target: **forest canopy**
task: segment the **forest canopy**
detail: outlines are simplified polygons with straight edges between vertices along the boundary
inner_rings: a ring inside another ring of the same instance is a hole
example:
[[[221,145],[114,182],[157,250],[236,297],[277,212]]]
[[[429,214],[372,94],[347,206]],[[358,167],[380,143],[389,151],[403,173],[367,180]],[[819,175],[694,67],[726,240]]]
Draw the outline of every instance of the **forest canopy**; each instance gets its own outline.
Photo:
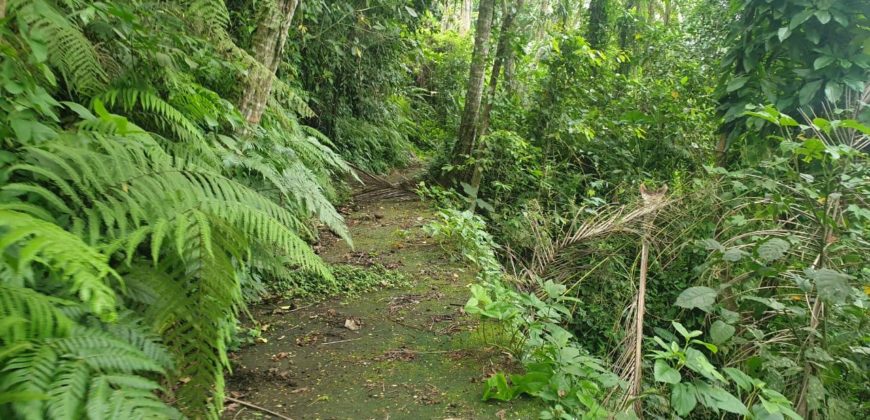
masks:
[[[493,404],[532,399],[540,418],[668,418],[829,419],[869,418],[870,311],[870,1],[859,0],[0,0],[0,418],[221,418],[227,399],[226,384],[250,308],[276,292],[314,301],[333,297],[361,278],[375,289],[392,277],[388,270],[361,273],[324,260],[319,252],[329,238],[355,246],[343,206],[358,200],[361,187],[371,196],[416,195],[438,215],[424,227],[427,236],[474,272],[461,314],[497,331],[480,344],[509,355],[514,368],[494,371],[482,380],[480,398]],[[414,181],[396,186],[380,177],[398,169],[413,172]]]

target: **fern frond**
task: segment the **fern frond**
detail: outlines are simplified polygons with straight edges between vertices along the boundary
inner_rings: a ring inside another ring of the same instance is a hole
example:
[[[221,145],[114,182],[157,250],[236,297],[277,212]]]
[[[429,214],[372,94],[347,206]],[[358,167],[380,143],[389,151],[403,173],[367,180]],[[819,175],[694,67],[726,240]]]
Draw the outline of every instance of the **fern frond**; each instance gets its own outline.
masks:
[[[28,288],[12,286],[0,283],[0,319],[7,321],[15,319],[21,322],[7,323],[1,331],[0,340],[5,345],[9,345],[27,340],[63,336],[67,335],[73,327],[73,322],[57,309],[72,303],[58,298],[47,296]]]
[[[87,417],[95,419],[114,419],[119,418],[128,419],[175,419],[182,418],[181,414],[175,409],[167,405],[163,402],[148,389],[142,389],[148,382],[142,380],[133,382],[123,376],[113,375],[95,376],[90,383],[86,407]]]
[[[305,166],[297,161],[282,172],[282,178],[290,185],[294,186],[291,192],[296,200],[311,214],[316,215],[318,219],[352,246],[352,241],[344,219],[326,197],[320,185],[313,181],[315,175]]]
[[[71,90],[88,95],[92,95],[104,90],[108,80],[108,76],[102,66],[99,54],[95,46],[86,38],[81,29],[68,19],[53,5],[43,0],[10,0],[8,7],[9,15],[21,21],[24,27],[30,28],[32,36],[38,36],[48,47],[48,56],[50,64],[61,72]]]
[[[0,372],[0,393],[11,395],[31,395],[39,398],[20,398],[11,402],[11,408],[19,417],[37,419],[45,418],[66,419],[82,418],[86,410],[104,408],[103,401],[91,401],[92,395],[99,395],[103,390],[93,388],[94,383],[105,380],[108,391],[124,394],[124,400],[114,401],[123,404],[125,416],[136,418],[177,418],[179,413],[161,401],[155,392],[160,390],[160,385],[138,374],[162,374],[164,369],[154,356],[165,357],[165,351],[150,348],[154,343],[144,343],[145,352],[140,348],[142,343],[131,343],[99,329],[75,325],[69,326],[74,322],[49,305],[54,315],[53,323],[70,327],[65,329],[54,328],[49,335],[38,332],[27,338],[26,346],[18,345],[19,350],[4,358],[3,368]],[[11,298],[25,296],[32,300],[50,300],[28,289],[0,286],[0,302],[9,302]],[[6,312],[17,313],[28,321],[39,321],[41,314],[14,307],[3,309]],[[126,317],[120,325],[130,325]],[[10,338],[4,334],[3,341],[8,343]]]
[[[277,78],[273,80],[272,91],[272,96],[269,100],[268,105],[271,108],[292,110],[299,118],[311,118],[317,115],[308,105],[305,99],[300,95],[298,91],[283,81]]]
[[[17,269],[20,271],[34,262],[47,266],[53,271],[64,273],[63,278],[69,282],[68,289],[89,306],[93,312],[106,319],[114,318],[116,301],[114,291],[106,282],[106,278],[110,276],[120,278],[108,264],[108,257],[86,244],[78,237],[62,229],[55,224],[38,219],[28,214],[7,210],[0,210],[0,227],[3,231],[0,235],[0,252],[9,252],[10,247],[15,246]]]
[[[202,140],[203,135],[200,129],[184,114],[163,99],[153,89],[144,89],[132,87],[109,89],[93,99],[104,102],[110,107],[119,107],[126,112],[130,112],[139,109],[147,114],[150,118],[151,122],[174,135],[179,139],[186,142],[198,140]]]
[[[47,411],[51,418],[58,419],[72,419],[81,418],[84,411],[83,401],[86,396],[90,375],[90,371],[85,361],[78,360],[62,364],[58,371],[55,379],[48,390]]]
[[[189,10],[189,14],[193,17],[197,25],[202,32],[213,34],[217,31],[221,31],[225,30],[229,23],[229,13],[223,0],[195,0],[190,3]]]

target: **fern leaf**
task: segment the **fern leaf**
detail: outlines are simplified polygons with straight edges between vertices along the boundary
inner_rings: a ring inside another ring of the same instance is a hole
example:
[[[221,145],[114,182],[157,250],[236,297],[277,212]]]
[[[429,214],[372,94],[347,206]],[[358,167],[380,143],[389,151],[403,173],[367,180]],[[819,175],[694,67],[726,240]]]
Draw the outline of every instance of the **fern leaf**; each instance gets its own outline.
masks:
[[[70,291],[77,294],[81,300],[89,305],[93,312],[108,320],[114,317],[116,304],[114,291],[105,282],[106,277],[112,275],[119,278],[108,264],[108,258],[86,244],[77,237],[53,224],[23,213],[7,210],[0,210],[0,226],[6,230],[0,237],[0,253],[15,244],[24,251],[18,261],[19,270],[28,265],[35,260],[59,272],[64,273],[69,282]]]
[[[10,0],[8,7],[10,16],[20,20],[33,29],[44,34],[42,41],[48,45],[48,56],[50,64],[61,72],[69,88],[74,91],[89,95],[102,91],[106,85],[108,78],[102,64],[96,48],[85,36],[80,29],[69,20],[53,5],[43,0]]]

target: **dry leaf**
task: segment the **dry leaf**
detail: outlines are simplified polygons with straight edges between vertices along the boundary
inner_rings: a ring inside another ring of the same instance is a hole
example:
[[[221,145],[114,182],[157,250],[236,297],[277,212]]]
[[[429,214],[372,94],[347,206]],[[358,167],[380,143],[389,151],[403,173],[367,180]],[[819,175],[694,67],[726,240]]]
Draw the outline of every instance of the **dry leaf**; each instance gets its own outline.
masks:
[[[361,327],[360,322],[353,318],[349,318],[345,320],[344,327],[352,331],[356,331],[360,329]]]

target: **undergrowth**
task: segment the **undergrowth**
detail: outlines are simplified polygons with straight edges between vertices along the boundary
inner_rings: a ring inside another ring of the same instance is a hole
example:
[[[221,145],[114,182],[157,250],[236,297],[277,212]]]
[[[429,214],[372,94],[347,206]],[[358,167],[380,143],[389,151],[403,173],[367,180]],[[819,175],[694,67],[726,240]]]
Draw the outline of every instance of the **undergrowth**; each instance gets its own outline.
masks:
[[[342,297],[353,298],[372,291],[390,288],[398,288],[410,286],[412,282],[404,273],[386,268],[380,264],[376,264],[366,267],[348,264],[337,264],[329,266],[335,281],[317,281],[308,274],[301,271],[297,272],[285,279],[269,282],[266,287],[266,291],[269,295],[282,297],[290,299],[298,299],[306,301],[316,301],[339,296]]]

